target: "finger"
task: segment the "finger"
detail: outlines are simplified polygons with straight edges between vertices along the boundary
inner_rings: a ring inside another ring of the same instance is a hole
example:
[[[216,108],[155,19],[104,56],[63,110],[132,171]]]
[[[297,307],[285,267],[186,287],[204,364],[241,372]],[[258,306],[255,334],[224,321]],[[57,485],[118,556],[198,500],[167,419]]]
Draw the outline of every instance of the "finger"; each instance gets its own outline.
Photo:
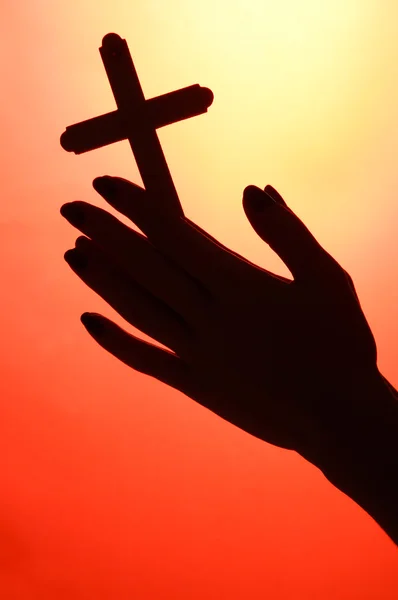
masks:
[[[77,201],[66,204],[61,207],[61,213],[73,225],[98,245],[136,282],[183,317],[187,321],[196,322],[203,313],[203,305],[207,298],[203,291],[203,287],[165,257],[141,234],[131,229],[106,211],[84,202]]]
[[[322,278],[327,276],[331,263],[336,262],[322,247],[301,220],[287,207],[276,201],[267,193],[254,186],[249,186],[244,190],[243,207],[247,217],[257,233],[280,257],[289,269],[295,279]]]
[[[77,275],[94,291],[98,294],[109,304],[128,322],[146,334],[173,350],[180,352],[189,348],[191,339],[191,331],[188,325],[181,316],[149,293],[125,273],[93,242],[87,238],[81,237],[76,240],[76,249],[67,251],[65,255],[65,259]]]
[[[155,246],[187,272],[193,276],[212,292],[224,292],[228,284],[226,276],[233,274],[233,286],[236,286],[236,278],[248,268],[249,261],[227,249],[208,234],[204,235],[201,229],[186,218],[174,219],[157,207],[155,215],[146,191],[123,178],[114,177],[96,178],[93,183],[94,187],[105,199],[110,205],[133,221]],[[269,282],[274,282],[276,277],[269,273]],[[264,277],[264,286],[267,282]]]
[[[197,403],[225,419],[230,420],[226,415],[231,411],[231,407],[226,407],[223,402],[209,396],[206,386],[191,369],[190,364],[179,356],[166,349],[162,349],[152,344],[142,340],[127,332],[105,317],[96,313],[83,313],[80,318],[84,326],[96,342],[116,358],[131,368],[154,378],[180,391]]]
[[[97,343],[116,358],[131,368],[154,378],[168,385],[185,393],[191,388],[191,380],[188,365],[180,358],[166,349],[159,348],[152,344],[142,340],[125,331],[110,320],[96,313],[83,313],[81,320],[87,330]]]
[[[287,205],[286,203],[282,197],[273,186],[269,185],[267,185],[264,189],[265,192],[269,195],[278,203],[286,207],[287,209]]]
[[[238,253],[226,247],[198,225],[186,217],[185,216],[185,221],[187,221],[189,225],[198,231],[202,235],[206,237],[221,248],[232,256],[239,260],[242,267],[246,265],[252,269],[253,268],[260,271],[264,273],[271,278],[278,280],[284,283],[290,283],[289,279],[277,274],[271,272],[257,265],[249,260]],[[241,276],[243,277],[243,272]]]

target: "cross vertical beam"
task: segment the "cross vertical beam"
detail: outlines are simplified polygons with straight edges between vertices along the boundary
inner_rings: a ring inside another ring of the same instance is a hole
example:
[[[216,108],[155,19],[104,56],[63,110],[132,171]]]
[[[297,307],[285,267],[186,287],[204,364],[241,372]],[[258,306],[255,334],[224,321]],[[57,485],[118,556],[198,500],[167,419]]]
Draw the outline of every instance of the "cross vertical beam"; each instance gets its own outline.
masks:
[[[156,129],[165,125],[206,112],[213,100],[212,91],[197,84],[149,100],[145,99],[126,41],[113,32],[103,38],[100,53],[118,109],[110,113],[67,127],[61,138],[61,144],[64,149],[78,154],[124,139],[128,139],[146,190],[152,202],[157,205],[157,210],[168,216],[183,216],[183,211],[166,161],[157,134]]]

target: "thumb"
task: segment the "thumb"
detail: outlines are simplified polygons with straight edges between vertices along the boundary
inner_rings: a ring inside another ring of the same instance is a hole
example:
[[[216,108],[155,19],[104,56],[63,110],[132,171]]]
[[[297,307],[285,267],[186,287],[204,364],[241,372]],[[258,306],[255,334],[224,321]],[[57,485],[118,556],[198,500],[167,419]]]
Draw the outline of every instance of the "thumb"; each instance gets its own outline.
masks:
[[[264,191],[252,185],[245,188],[243,196],[243,207],[247,218],[258,235],[274,250],[287,266],[295,279],[305,279],[324,278],[331,262],[336,262],[322,247],[301,220],[291,210],[277,191],[271,186],[266,186]]]
[[[264,189],[265,192],[269,195],[278,203],[288,208],[286,203],[280,194],[271,185],[267,185]]]

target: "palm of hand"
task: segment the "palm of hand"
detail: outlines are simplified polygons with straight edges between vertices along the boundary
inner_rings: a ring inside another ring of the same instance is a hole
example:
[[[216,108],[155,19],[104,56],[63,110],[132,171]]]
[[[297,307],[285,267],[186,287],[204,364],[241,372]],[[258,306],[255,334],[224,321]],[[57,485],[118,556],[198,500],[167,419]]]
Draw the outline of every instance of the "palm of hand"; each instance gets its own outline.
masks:
[[[340,276],[340,288],[323,290],[309,283],[274,281],[270,289],[269,280],[264,271],[248,266],[246,281],[242,277],[242,270],[237,268],[234,295],[229,291],[206,316],[195,336],[188,362],[194,375],[195,387],[188,395],[232,423],[265,441],[284,448],[305,451],[305,445],[312,443],[313,428],[326,428],[328,420],[334,421],[344,417],[346,396],[342,397],[347,387],[376,363],[376,349],[373,336],[347,280]]]
[[[78,238],[76,246],[86,265],[84,269],[72,267],[83,280],[109,303],[129,322],[172,350],[175,354],[137,339],[102,317],[105,327],[101,335],[93,334],[99,344],[131,367],[167,383],[237,426],[274,445],[306,453],[330,420],[344,418],[344,411],[353,410],[340,395],[361,373],[376,369],[376,344],[360,307],[351,278],[318,243],[274,190],[272,194],[276,202],[260,216],[255,215],[248,204],[244,204],[245,212],[258,234],[279,254],[293,274],[293,281],[272,274],[230,251],[187,219],[172,222],[154,215],[143,190],[124,180],[113,177],[119,192],[112,198],[102,193],[109,203],[128,217],[146,234],[147,238],[132,230],[104,211],[86,203],[76,202],[85,219],[78,226],[72,216],[64,215],[88,237]]]

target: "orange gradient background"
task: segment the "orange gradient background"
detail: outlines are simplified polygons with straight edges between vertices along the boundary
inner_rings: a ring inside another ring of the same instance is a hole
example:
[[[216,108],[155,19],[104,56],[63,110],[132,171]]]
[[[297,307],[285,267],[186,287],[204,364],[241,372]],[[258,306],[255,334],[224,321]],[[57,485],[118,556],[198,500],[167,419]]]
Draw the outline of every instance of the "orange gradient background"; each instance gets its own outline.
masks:
[[[286,266],[253,231],[242,209],[242,190],[249,184],[274,186],[324,246],[352,275],[364,310],[376,338],[381,372],[397,387],[398,303],[397,191],[398,109],[398,6],[390,0],[226,0],[64,1],[4,2],[0,27],[0,57],[2,90],[0,98],[2,194],[0,232],[1,256],[0,597],[6,600],[218,600],[223,599],[390,600],[398,598],[397,547],[366,512],[328,482],[319,470],[296,454],[264,443],[227,423],[176,390],[124,366],[95,343],[78,320],[83,311],[100,312],[146,340],[79,280],[62,258],[79,234],[58,212],[64,202],[80,199],[113,211],[90,185],[95,176],[110,174],[141,182],[128,141],[78,156],[63,151],[58,140],[67,125],[116,109],[98,49],[105,34],[113,31],[126,38],[147,98],[196,83],[212,88],[216,98],[208,113],[158,131],[186,215],[230,248],[263,267],[289,277]]]

